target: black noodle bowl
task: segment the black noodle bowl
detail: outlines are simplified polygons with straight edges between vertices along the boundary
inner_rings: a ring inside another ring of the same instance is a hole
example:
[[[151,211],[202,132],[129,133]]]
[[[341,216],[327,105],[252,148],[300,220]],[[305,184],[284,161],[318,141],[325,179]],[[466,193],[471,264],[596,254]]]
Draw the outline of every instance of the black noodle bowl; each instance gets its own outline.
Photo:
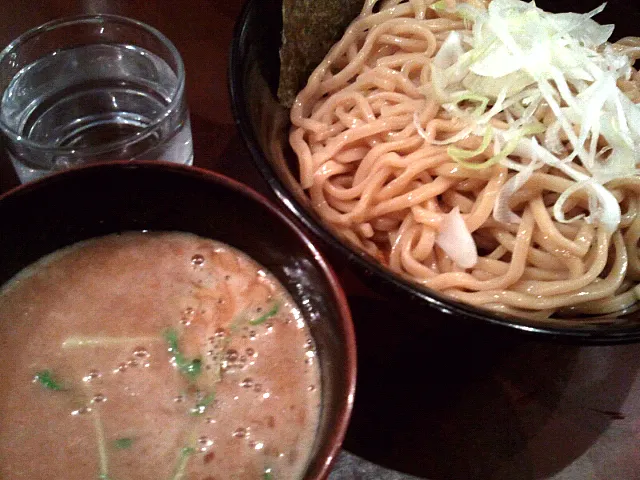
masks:
[[[640,341],[640,311],[633,310],[614,318],[585,318],[534,320],[499,314],[455,301],[438,292],[423,287],[391,271],[369,255],[355,248],[334,234],[315,212],[297,181],[298,171],[297,161],[288,143],[289,111],[278,104],[275,96],[279,71],[279,52],[282,25],[280,0],[248,0],[237,22],[232,43],[229,70],[230,94],[235,121],[257,167],[279,199],[339,260],[347,262],[366,284],[381,294],[397,301],[407,303],[426,320],[437,316],[450,317],[451,322],[480,323],[502,327],[548,339],[589,344],[614,344]],[[615,38],[639,34],[640,8],[632,3],[613,0],[597,19],[599,23],[616,23]],[[541,2],[537,5],[549,11],[571,11],[577,9],[575,3],[564,0],[555,2]],[[597,7],[601,2],[591,0],[580,4],[579,11],[585,12]]]

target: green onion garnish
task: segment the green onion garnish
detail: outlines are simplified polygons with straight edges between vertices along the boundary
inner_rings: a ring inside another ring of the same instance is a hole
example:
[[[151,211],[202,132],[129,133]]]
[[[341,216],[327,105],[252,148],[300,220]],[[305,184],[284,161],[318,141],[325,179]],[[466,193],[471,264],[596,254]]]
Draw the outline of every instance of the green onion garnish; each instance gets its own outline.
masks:
[[[119,438],[114,441],[113,444],[116,448],[122,450],[131,448],[133,444],[134,440],[133,438],[123,437],[124,438]]]
[[[263,475],[263,480],[274,480],[274,478],[273,473],[271,468],[265,468]]]
[[[173,353],[178,351],[178,332],[172,328],[168,328],[164,333],[164,337],[167,342],[169,346],[169,352]]]
[[[187,464],[189,459],[192,455],[196,453],[196,449],[192,447],[183,447],[180,452],[178,463],[171,477],[171,480],[179,480],[183,478],[185,473]]]
[[[200,415],[204,413],[206,409],[215,399],[215,393],[209,393],[204,397],[196,403],[195,407],[191,409],[191,415]]]
[[[181,452],[181,455],[184,456],[188,456],[193,454],[196,453],[196,449],[192,447],[184,447]]]
[[[62,391],[66,390],[62,384],[54,378],[53,373],[49,370],[38,371],[35,375],[34,380],[38,382],[47,389],[57,391]]]
[[[184,375],[188,377],[192,380],[196,377],[201,373],[201,361],[198,357],[191,361],[186,360],[185,358],[180,355],[176,356],[176,364],[180,370]]]
[[[486,128],[481,145],[476,150],[468,150],[453,146],[454,145],[448,147],[447,152],[452,159],[461,164],[466,168],[479,169],[488,167],[490,160],[479,164],[465,161],[483,153],[488,148],[490,143],[493,138],[493,131],[490,125]]]
[[[168,351],[173,354],[173,359],[176,366],[182,374],[192,381],[201,373],[201,361],[198,357],[192,360],[187,359],[179,350],[178,333],[175,329],[172,328],[165,330],[164,337],[168,345]]]
[[[449,147],[448,150],[449,155],[458,163],[465,168],[478,170],[490,167],[504,159],[514,151],[522,137],[518,135],[508,141],[501,151],[487,160],[481,163],[474,163],[466,161],[464,158],[452,155],[451,150],[457,147]]]
[[[259,325],[264,322],[278,313],[280,307],[280,303],[275,303],[270,310],[261,316],[253,320],[249,320],[249,324],[253,326]]]
[[[457,104],[461,103],[465,101],[474,102],[478,104],[472,114],[478,116],[485,112],[489,102],[489,98],[485,96],[471,93],[463,93],[458,95],[454,98],[454,102]]]

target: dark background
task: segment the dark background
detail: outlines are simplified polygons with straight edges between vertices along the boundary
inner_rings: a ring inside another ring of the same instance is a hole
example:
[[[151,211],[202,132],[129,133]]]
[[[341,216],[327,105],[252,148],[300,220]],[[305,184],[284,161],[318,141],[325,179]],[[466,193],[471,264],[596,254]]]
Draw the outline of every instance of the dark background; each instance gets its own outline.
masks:
[[[375,298],[338,262],[335,266],[347,289],[357,329],[359,354],[359,377],[355,411],[345,445],[346,449],[371,462],[432,480],[451,479],[475,479],[640,480],[640,347],[636,345],[612,347],[581,347],[542,343],[507,333],[458,327],[454,318],[445,319],[445,325],[417,317],[409,305],[398,305],[393,299]],[[0,43],[2,47],[27,29],[58,17],[76,13],[114,13],[132,17],[158,28],[176,44],[185,61],[196,165],[228,174],[269,195],[265,183],[254,168],[233,124],[227,91],[226,70],[233,25],[242,5],[240,0],[193,0],[185,1],[139,0],[49,0],[45,1],[7,0],[0,2]],[[394,479],[405,478],[377,468],[347,453],[341,458],[331,479]],[[7,159],[0,154],[0,193],[18,183]],[[627,24],[639,25],[637,14],[628,7]],[[581,11],[599,2],[580,3]]]

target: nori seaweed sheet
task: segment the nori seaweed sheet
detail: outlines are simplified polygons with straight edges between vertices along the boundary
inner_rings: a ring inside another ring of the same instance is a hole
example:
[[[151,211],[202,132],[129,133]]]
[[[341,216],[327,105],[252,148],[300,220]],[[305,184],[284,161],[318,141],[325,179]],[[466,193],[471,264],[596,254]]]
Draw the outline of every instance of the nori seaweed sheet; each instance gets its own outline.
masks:
[[[322,60],[333,45],[340,39],[347,27],[359,14],[364,4],[364,0],[283,0],[282,12],[283,20],[282,45],[280,51],[281,62],[278,95],[280,102],[287,107],[291,106],[297,94],[304,86],[308,78],[315,68]]]

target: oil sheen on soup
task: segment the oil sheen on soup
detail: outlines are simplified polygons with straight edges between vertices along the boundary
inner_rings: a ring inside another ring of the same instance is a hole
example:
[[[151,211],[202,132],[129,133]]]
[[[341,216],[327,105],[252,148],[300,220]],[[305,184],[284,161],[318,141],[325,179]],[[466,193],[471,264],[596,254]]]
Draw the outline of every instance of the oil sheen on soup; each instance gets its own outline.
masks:
[[[276,279],[248,256],[224,244],[185,233],[127,233],[86,241],[49,255],[22,271],[2,288],[0,298],[0,479],[154,480],[295,479],[304,475],[318,422],[320,403],[320,379],[313,340],[297,306]]]

